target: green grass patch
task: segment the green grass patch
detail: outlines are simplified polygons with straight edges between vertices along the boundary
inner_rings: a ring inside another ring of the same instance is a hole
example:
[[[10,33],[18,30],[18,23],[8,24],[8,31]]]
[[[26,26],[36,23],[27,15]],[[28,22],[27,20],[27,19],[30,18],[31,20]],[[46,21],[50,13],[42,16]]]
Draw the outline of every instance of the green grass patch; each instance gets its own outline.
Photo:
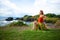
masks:
[[[39,30],[36,31],[32,30],[28,30],[20,31],[16,29],[13,29],[9,30],[11,29],[7,30],[1,30],[0,28],[0,40],[60,40],[60,29],[56,29],[44,30],[43,31]]]

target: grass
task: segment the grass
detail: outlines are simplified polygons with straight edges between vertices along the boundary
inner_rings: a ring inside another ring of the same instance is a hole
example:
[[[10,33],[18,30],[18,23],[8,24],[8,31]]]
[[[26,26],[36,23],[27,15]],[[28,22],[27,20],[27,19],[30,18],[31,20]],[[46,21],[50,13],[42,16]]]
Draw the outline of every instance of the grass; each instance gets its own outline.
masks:
[[[42,30],[36,30],[38,31],[32,30],[22,30],[24,31],[20,30],[22,31],[18,30],[17,26],[15,29],[15,27],[13,28],[9,29],[11,28],[6,29],[0,28],[0,40],[60,40],[60,29],[53,29],[41,31]]]

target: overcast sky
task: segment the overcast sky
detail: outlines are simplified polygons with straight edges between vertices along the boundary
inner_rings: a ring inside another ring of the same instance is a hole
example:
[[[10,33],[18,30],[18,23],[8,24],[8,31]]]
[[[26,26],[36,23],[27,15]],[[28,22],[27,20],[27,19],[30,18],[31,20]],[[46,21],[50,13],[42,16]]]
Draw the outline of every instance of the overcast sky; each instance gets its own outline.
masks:
[[[39,14],[39,10],[43,10],[45,14],[47,13],[51,13],[60,14],[60,0],[0,0],[0,16],[6,16],[4,17],[8,16],[7,17],[9,16],[20,17],[24,15],[35,15]]]

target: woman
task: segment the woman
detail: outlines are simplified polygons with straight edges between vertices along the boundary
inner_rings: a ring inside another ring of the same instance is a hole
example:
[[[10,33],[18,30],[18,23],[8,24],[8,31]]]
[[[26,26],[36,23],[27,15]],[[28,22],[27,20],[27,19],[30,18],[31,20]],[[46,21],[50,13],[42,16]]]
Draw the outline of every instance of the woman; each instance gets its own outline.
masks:
[[[38,24],[41,30],[43,30],[45,27],[47,29],[44,23],[44,20],[46,17],[43,12],[41,9],[39,13]]]

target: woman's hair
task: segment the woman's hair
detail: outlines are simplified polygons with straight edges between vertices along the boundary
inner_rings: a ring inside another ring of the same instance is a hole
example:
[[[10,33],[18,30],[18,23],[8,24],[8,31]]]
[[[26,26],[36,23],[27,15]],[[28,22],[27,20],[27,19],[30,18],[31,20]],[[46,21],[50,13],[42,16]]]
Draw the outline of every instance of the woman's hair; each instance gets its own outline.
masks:
[[[42,9],[41,11],[40,9],[40,15],[43,15],[44,14]]]

